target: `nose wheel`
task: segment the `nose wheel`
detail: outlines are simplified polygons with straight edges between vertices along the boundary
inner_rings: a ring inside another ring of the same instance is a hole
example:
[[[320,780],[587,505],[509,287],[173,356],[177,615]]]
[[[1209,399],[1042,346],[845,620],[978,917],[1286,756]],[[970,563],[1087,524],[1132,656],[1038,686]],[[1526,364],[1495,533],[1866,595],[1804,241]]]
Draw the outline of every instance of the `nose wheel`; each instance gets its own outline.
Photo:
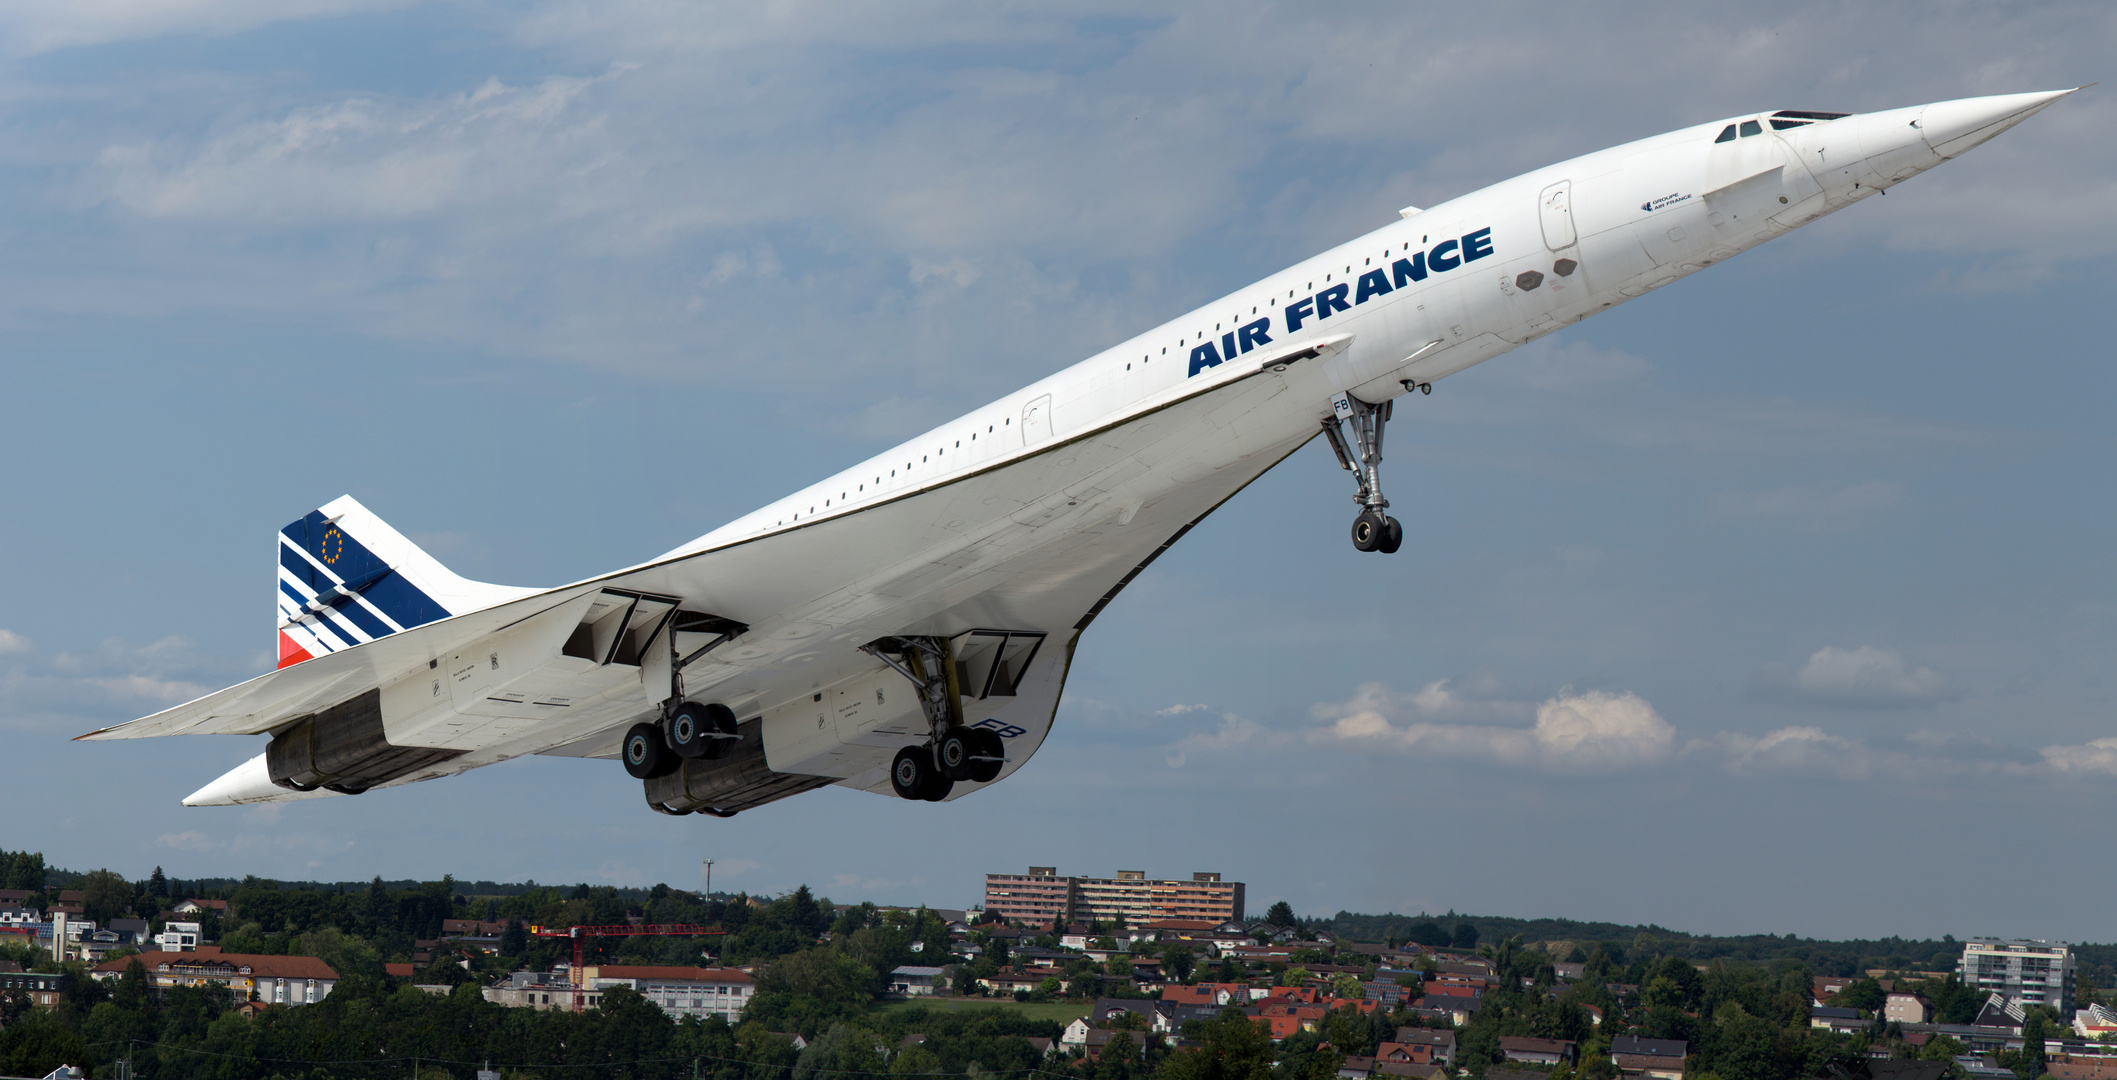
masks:
[[[1403,532],[1401,524],[1385,512],[1390,504],[1381,491],[1379,475],[1385,427],[1393,411],[1393,401],[1371,404],[1342,392],[1333,398],[1333,415],[1322,421],[1322,430],[1342,467],[1355,474],[1358,486],[1354,499],[1363,506],[1351,529],[1351,538],[1356,549],[1363,552],[1395,553],[1401,547]],[[1350,446],[1342,426],[1351,428]],[[1430,394],[1430,384],[1421,384],[1421,388]]]
[[[1356,549],[1365,552],[1395,553],[1401,546],[1403,534],[1401,524],[1393,517],[1365,511],[1356,518],[1351,531],[1352,540]]]

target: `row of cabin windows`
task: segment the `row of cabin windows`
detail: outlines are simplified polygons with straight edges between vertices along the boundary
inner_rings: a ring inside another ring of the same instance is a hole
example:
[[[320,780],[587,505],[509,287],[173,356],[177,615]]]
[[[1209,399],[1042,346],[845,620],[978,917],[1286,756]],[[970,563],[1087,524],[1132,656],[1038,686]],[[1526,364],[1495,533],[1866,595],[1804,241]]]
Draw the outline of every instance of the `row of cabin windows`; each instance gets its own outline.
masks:
[[[787,520],[798,521],[801,515],[796,513],[790,518],[775,522],[775,527],[785,524]],[[1222,331],[1224,323],[1216,323],[1213,330],[1216,334]],[[1363,265],[1372,266],[1376,257],[1370,257],[1363,261]],[[1149,363],[1152,354],[1142,355],[1141,364]],[[1197,340],[1204,341],[1205,331],[1201,330],[1195,335]],[[1334,280],[1335,274],[1326,274],[1324,280],[1328,284]],[[1276,297],[1268,299],[1267,306],[1276,307]],[[1181,349],[1189,339],[1180,339],[1176,347]],[[821,506],[828,509],[832,504],[832,500],[826,499]],[[1378,257],[1387,260],[1392,253],[1385,251]],[[1253,304],[1250,315],[1258,315],[1259,308]],[[1431,236],[1422,236],[1420,243],[1423,247]],[[838,498],[841,502],[848,497],[848,493],[841,492]],[[1410,245],[1407,241],[1400,250],[1408,253]],[[884,478],[878,475],[873,481],[879,486]],[[1349,277],[1353,268],[1348,264],[1344,271]],[[908,462],[904,468],[908,474],[914,463]],[[812,515],[818,511],[815,505],[806,512]],[[945,454],[945,447],[936,451],[934,456]],[[1003,420],[1003,426],[1011,426],[1011,418]],[[1167,356],[1168,348],[1164,346],[1160,351],[1162,355]],[[1315,282],[1309,281],[1306,288],[1313,290]],[[963,440],[955,440],[955,447],[960,448]],[[1289,290],[1289,299],[1296,295],[1296,290]],[[994,426],[988,424],[988,433],[994,433]],[[922,455],[920,462],[927,462],[928,456]],[[1126,366],[1127,372],[1133,368],[1129,361]],[[891,470],[888,475],[896,477],[896,470]],[[976,432],[970,436],[971,441],[976,441]],[[864,491],[864,483],[855,490]],[[1229,321],[1235,321],[1240,316],[1232,316]]]
[[[944,456],[947,448],[943,447],[936,450],[933,455],[922,455],[919,460],[923,463],[936,456]],[[800,520],[801,514],[797,513],[788,518],[775,521],[775,527],[794,521]],[[1000,425],[988,425],[987,433],[995,433],[997,426],[1011,426],[1011,418],[1005,418]],[[851,493],[843,492],[836,499],[840,502],[846,501]],[[908,474],[913,469],[913,463],[908,461],[902,470]],[[878,474],[873,481],[879,488],[884,478]],[[833,504],[833,500],[827,498],[821,505],[827,509]],[[865,492],[865,481],[856,486],[856,491]],[[961,449],[963,440],[957,439],[953,444],[955,448]],[[892,469],[886,474],[892,478],[896,477],[898,470]],[[806,513],[815,514],[818,508],[812,505]],[[973,432],[968,439],[973,442],[977,441],[977,433]]]

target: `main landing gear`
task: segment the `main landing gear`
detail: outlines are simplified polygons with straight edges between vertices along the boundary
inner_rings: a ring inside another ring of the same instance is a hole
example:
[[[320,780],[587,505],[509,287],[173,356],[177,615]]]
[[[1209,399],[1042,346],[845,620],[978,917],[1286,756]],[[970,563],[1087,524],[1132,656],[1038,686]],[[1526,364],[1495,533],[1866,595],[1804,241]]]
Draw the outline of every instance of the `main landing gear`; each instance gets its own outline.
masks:
[[[1379,475],[1385,427],[1393,411],[1393,401],[1371,404],[1343,392],[1333,398],[1333,415],[1321,422],[1324,434],[1343,468],[1356,474],[1358,489],[1354,498],[1363,507],[1350,530],[1355,549],[1365,552],[1396,553],[1402,544],[1403,532],[1399,521],[1385,513],[1390,504],[1381,492]],[[1353,446],[1349,448],[1341,423],[1351,428]],[[1431,383],[1419,383],[1415,388],[1430,395]],[[1406,382],[1407,389],[1414,388],[1414,384]]]
[[[927,743],[901,748],[893,760],[890,773],[892,789],[901,798],[938,802],[944,800],[958,781],[985,783],[997,778],[1006,761],[1003,737],[993,730],[967,727],[962,718],[961,691],[950,638],[905,636],[886,638],[862,648],[912,682],[933,735]]]
[[[621,745],[621,757],[629,774],[642,781],[674,773],[688,759],[719,759],[739,742],[738,720],[733,710],[723,704],[684,701],[682,673],[687,666],[746,631],[747,625],[715,616],[681,611],[673,612],[669,633],[671,694],[663,703],[659,722],[643,721],[630,727]],[[681,654],[676,645],[677,631],[714,634],[713,639],[687,656]]]

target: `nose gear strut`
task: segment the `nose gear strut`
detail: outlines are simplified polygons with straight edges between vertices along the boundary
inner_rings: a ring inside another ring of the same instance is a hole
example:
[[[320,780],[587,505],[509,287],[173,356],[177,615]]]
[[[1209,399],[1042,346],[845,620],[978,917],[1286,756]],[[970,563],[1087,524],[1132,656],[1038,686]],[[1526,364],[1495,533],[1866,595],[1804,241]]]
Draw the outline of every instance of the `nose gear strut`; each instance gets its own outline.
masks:
[[[962,709],[960,677],[951,639],[943,637],[903,636],[882,639],[861,648],[912,682],[932,735],[926,744],[901,749],[891,765],[892,787],[900,797],[938,802],[947,797],[956,781],[989,782],[996,778],[1005,760],[1004,744],[996,732],[966,726]]]
[[[1373,405],[1344,392],[1332,398],[1333,414],[1321,422],[1322,430],[1343,468],[1354,473],[1359,487],[1354,498],[1363,508],[1350,530],[1355,548],[1361,551],[1397,552],[1402,542],[1402,524],[1386,513],[1389,503],[1381,492],[1379,472],[1385,428],[1393,410],[1393,400]],[[1358,464],[1341,428],[1341,423],[1350,426]]]

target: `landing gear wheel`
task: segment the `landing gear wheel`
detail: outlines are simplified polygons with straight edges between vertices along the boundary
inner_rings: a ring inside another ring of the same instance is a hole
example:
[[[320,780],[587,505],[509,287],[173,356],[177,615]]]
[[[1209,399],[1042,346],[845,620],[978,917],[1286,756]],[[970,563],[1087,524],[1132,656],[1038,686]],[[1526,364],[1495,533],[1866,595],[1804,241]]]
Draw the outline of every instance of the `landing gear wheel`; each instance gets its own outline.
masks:
[[[927,783],[918,796],[922,800],[932,802],[941,802],[950,794],[955,782],[937,769],[930,772]]]
[[[935,755],[941,774],[951,781],[969,780],[975,764],[974,758],[981,753],[980,741],[973,730],[965,727],[954,727],[937,742]]]
[[[921,799],[925,790],[936,773],[931,752],[925,746],[907,746],[899,751],[893,760],[890,775],[893,790],[899,797],[910,800]]]
[[[1386,518],[1372,510],[1359,515],[1352,526],[1351,535],[1353,544],[1357,550],[1364,552],[1374,552],[1382,546],[1386,533]]]
[[[1005,765],[1005,742],[998,732],[990,729],[971,729],[979,744],[978,755],[973,758],[968,779],[973,782],[988,783],[996,779]]]
[[[1386,517],[1383,539],[1377,549],[1380,553],[1393,554],[1398,551],[1401,546],[1403,538],[1403,531],[1400,522],[1393,517]]]
[[[672,711],[663,724],[667,744],[679,757],[715,759],[722,757],[738,740],[737,720],[732,710],[724,704],[685,702]]]
[[[669,774],[681,765],[681,760],[664,743],[663,734],[657,725],[643,722],[634,725],[629,729],[621,745],[621,754],[628,774],[637,779],[645,780]]]

